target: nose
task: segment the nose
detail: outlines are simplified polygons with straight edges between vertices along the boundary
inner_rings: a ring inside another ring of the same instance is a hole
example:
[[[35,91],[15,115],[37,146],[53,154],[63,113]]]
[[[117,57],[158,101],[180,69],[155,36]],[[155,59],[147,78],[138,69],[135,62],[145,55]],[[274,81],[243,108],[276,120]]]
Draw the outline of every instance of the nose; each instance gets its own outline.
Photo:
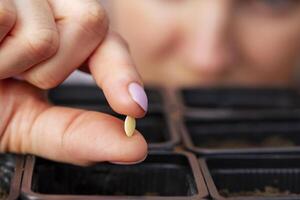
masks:
[[[189,17],[192,22],[187,24],[185,36],[185,53],[186,65],[203,74],[221,74],[227,71],[232,67],[235,57],[235,51],[231,31],[231,14],[229,1],[219,0],[203,0],[198,2],[198,4],[194,6],[193,12],[189,12]]]

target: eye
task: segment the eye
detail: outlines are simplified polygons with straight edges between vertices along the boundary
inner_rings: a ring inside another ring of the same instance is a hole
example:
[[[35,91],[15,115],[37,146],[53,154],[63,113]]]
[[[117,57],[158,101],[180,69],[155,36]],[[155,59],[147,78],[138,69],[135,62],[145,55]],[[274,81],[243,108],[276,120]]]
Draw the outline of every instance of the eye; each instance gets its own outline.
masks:
[[[239,2],[241,2],[241,5],[248,10],[250,10],[253,12],[258,12],[264,14],[275,14],[288,13],[288,12],[293,10],[297,7],[300,2],[299,0],[243,0]]]
[[[273,9],[281,9],[289,7],[293,5],[298,1],[296,0],[255,0],[254,2],[261,6],[265,6],[270,8]]]

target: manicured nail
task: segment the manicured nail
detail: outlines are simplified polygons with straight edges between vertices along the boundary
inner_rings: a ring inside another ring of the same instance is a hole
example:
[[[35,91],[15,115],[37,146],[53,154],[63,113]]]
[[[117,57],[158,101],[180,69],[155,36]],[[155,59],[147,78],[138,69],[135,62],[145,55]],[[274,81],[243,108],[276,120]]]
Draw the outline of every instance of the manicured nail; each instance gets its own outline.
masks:
[[[146,157],[147,159],[147,154],[144,158],[138,161],[134,162],[111,162],[109,163],[120,165],[132,165],[140,163],[144,161],[145,161]]]
[[[128,87],[129,92],[132,98],[145,112],[147,112],[148,106],[148,100],[147,96],[143,87],[136,83],[130,83]]]

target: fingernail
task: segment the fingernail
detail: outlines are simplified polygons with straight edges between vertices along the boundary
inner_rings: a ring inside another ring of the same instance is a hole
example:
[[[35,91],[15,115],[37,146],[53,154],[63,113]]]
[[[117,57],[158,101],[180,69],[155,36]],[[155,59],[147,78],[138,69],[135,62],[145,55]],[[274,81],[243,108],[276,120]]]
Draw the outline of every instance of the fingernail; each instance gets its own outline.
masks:
[[[144,161],[145,161],[146,157],[147,159],[147,154],[144,158],[138,161],[132,162],[111,162],[109,163],[120,165],[131,165],[140,163]]]
[[[148,100],[147,96],[143,87],[136,83],[130,83],[128,87],[129,92],[132,98],[145,112],[147,112],[148,106]]]

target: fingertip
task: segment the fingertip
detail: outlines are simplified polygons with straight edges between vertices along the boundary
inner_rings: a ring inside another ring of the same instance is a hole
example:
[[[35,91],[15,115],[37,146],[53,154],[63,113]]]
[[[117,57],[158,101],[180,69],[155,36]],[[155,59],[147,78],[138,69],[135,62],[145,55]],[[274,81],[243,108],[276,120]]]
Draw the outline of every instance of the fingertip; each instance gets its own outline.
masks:
[[[145,112],[147,112],[148,108],[148,99],[145,91],[143,87],[139,84],[135,82],[133,82],[128,85],[128,90],[131,97],[144,111]]]
[[[129,138],[128,136],[126,139],[127,141],[125,145],[124,146],[124,151],[120,157],[118,159],[110,160],[110,162],[117,164],[134,164],[139,163],[145,160],[147,156],[148,150],[148,145],[146,141],[140,132],[136,130],[133,136]]]
[[[129,77],[129,80],[125,78],[123,79],[119,79],[119,81],[114,80],[103,83],[102,88],[105,95],[111,108],[116,112],[123,115],[127,115],[131,116],[135,118],[140,118],[144,117],[147,111],[148,107],[148,99],[146,94],[142,86],[136,82],[133,82]]]
[[[112,128],[112,132],[110,134],[111,138],[107,138],[106,142],[110,143],[110,148],[106,155],[105,160],[110,162],[127,163],[134,163],[142,161],[146,157],[148,150],[148,145],[145,139],[141,133],[137,130],[136,129],[134,133],[131,137],[127,137],[125,133],[124,126],[124,121],[121,120],[113,117],[112,116],[108,116],[113,124],[111,124]]]
[[[141,78],[130,55],[128,47],[126,43],[122,38],[122,37],[112,32],[110,32],[102,43],[90,58],[88,62],[90,70],[98,86],[102,88],[109,103],[113,110],[120,114],[127,115],[137,118],[143,117],[148,108],[148,102],[146,94],[143,88]]]
[[[106,161],[110,162],[131,163],[143,160],[147,154],[148,149],[147,144],[142,134],[136,131],[132,137],[127,137],[124,130],[124,121],[109,115],[95,112],[88,112],[81,117],[80,124],[71,125],[77,129],[69,129],[70,133],[65,133],[64,143],[65,151],[69,158],[72,157],[71,162],[82,165],[93,163]]]

